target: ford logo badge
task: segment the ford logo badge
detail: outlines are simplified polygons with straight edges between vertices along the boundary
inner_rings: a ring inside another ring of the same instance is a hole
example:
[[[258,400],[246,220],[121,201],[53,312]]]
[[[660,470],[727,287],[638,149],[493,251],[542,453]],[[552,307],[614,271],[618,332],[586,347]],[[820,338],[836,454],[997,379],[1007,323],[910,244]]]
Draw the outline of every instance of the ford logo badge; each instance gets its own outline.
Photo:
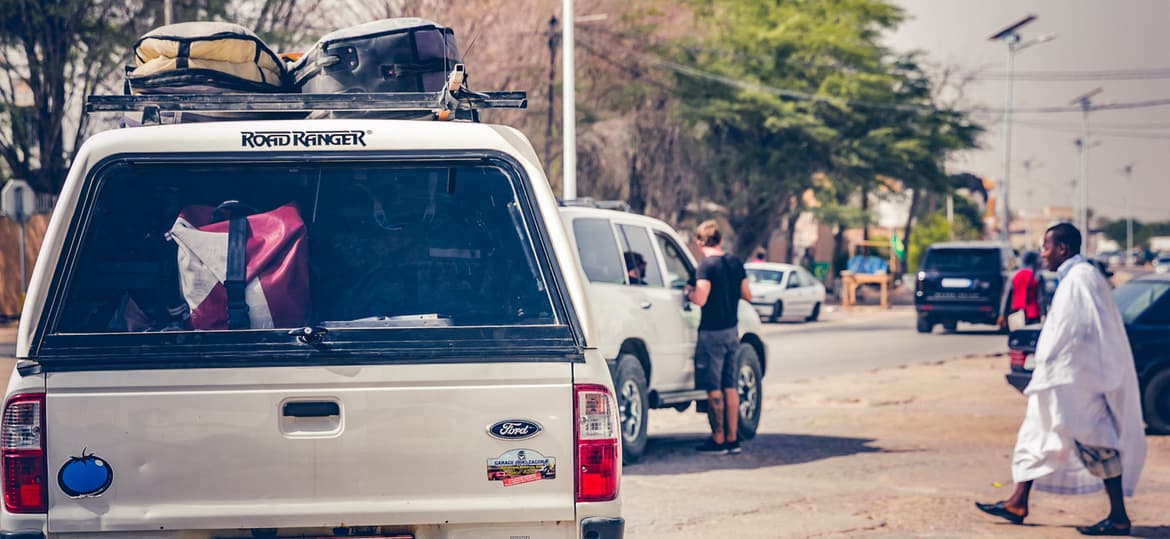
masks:
[[[497,422],[488,427],[487,432],[491,437],[503,440],[524,440],[532,438],[539,434],[543,429],[541,425],[533,421],[517,419],[510,419]]]

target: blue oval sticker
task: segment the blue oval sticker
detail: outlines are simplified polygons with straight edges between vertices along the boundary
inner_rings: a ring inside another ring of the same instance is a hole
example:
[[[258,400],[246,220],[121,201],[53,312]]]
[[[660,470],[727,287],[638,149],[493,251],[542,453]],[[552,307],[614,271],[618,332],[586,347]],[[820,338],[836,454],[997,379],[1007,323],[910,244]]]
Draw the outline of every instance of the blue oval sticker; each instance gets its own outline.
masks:
[[[540,424],[533,421],[517,419],[511,419],[498,422],[488,427],[488,434],[494,438],[505,440],[524,440],[534,437],[540,433],[543,429]]]
[[[82,457],[72,457],[59,469],[58,482],[61,489],[66,495],[77,498],[98,496],[105,492],[111,484],[113,479],[113,473],[109,463],[93,454],[86,454],[83,450]]]

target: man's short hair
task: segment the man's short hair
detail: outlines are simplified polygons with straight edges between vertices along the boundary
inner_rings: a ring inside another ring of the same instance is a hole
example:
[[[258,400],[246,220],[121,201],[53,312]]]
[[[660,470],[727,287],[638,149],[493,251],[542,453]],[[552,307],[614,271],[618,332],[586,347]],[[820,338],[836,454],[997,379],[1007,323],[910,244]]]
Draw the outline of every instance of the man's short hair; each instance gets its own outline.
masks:
[[[721,243],[722,237],[718,223],[714,220],[708,220],[701,223],[696,229],[696,238],[700,240],[701,244],[706,247],[713,247],[717,246]]]
[[[1053,243],[1060,243],[1066,245],[1070,253],[1074,255],[1081,253],[1082,236],[1076,227],[1068,223],[1059,223],[1050,227],[1046,232],[1052,234]]]

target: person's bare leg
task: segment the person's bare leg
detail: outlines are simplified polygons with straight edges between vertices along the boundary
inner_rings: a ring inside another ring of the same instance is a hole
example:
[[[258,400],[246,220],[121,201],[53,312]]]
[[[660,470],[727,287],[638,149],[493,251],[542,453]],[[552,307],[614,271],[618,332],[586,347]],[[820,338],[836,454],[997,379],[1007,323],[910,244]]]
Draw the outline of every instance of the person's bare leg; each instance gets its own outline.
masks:
[[[736,389],[724,389],[726,414],[725,432],[726,436],[725,438],[727,442],[734,442],[738,440],[738,410],[739,406],[738,393]]]
[[[1028,508],[1030,491],[1033,485],[1032,481],[1017,483],[1014,493],[1004,502],[1005,507],[1014,514],[1023,517],[1028,514]]]
[[[712,439],[717,444],[721,444],[725,442],[724,433],[724,420],[725,408],[723,400],[723,392],[718,390],[708,391],[708,400],[707,405],[708,413],[708,417],[712,432]]]

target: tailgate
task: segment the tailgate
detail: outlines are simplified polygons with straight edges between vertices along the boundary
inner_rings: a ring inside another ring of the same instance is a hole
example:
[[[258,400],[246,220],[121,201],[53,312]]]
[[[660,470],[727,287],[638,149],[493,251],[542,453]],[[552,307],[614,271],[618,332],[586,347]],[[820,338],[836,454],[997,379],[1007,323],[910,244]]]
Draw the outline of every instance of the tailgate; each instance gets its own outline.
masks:
[[[574,520],[572,365],[568,363],[482,363],[69,372],[47,374],[46,429],[50,488],[49,531],[56,532],[443,524]],[[539,434],[519,440],[504,440],[488,435],[489,426],[516,419],[522,424],[496,429],[523,438],[524,420],[540,426]],[[98,489],[106,472],[113,472],[106,491]]]

